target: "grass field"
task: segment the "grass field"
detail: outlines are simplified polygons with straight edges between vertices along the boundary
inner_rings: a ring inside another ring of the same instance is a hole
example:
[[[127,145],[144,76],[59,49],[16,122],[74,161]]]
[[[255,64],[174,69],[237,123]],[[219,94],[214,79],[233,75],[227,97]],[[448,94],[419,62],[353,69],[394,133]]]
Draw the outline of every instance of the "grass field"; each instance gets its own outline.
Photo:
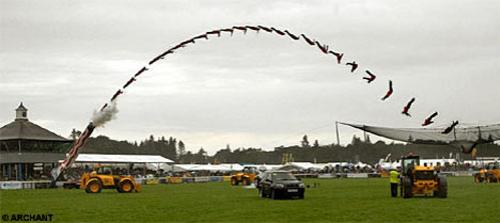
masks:
[[[474,184],[471,177],[449,177],[449,195],[447,199],[424,198],[404,199],[390,197],[388,179],[307,179],[306,184],[320,183],[318,187],[306,189],[305,200],[275,200],[258,198],[256,189],[245,189],[241,187],[233,187],[226,183],[213,183],[170,185],[156,185],[144,186],[141,193],[120,194],[113,190],[104,190],[99,194],[87,194],[82,190],[49,189],[37,190],[20,190],[0,191],[0,202],[1,214],[53,214],[54,221],[61,222],[185,222],[326,222],[337,221],[394,222],[479,222],[500,222],[500,184]]]

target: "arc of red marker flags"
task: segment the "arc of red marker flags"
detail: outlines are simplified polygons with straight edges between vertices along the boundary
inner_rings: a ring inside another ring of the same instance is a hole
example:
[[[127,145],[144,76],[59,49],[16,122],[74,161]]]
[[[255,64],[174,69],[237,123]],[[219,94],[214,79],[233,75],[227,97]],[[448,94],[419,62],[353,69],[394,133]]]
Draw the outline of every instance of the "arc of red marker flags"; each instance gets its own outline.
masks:
[[[287,30],[282,31],[282,30],[272,27],[268,27],[260,25],[256,26],[250,26],[234,26],[231,28],[216,29],[196,36],[182,42],[178,44],[157,56],[147,63],[150,66],[169,55],[174,53],[181,48],[185,47],[189,44],[195,44],[196,41],[204,39],[208,40],[210,36],[216,35],[219,38],[223,32],[231,33],[231,37],[235,31],[242,31],[245,35],[249,29],[256,32],[263,31],[269,33],[274,33],[280,36],[286,36],[295,41],[302,39],[310,46],[316,46],[323,54],[331,54],[335,57],[337,64],[341,64],[344,53],[330,50],[328,45],[322,44],[318,41],[308,37],[304,34],[296,35]],[[118,89],[116,93],[111,97],[110,101],[112,102],[118,98],[119,96],[123,94],[125,89],[135,82],[140,75],[150,69],[145,66],[138,71],[125,83],[121,89]],[[392,86],[392,81],[389,81],[389,89],[383,99],[384,100],[391,96],[393,91]],[[358,66],[355,61],[345,64],[352,67],[350,70],[352,74]],[[369,84],[377,77],[368,71],[365,71],[369,74],[369,78],[365,77],[362,79],[368,80]],[[430,124],[429,119],[435,118],[437,112],[432,115],[432,118],[427,118],[424,122],[423,126]],[[408,114],[409,107],[408,105],[404,107],[404,114]],[[108,106],[108,102],[99,110],[103,111]]]

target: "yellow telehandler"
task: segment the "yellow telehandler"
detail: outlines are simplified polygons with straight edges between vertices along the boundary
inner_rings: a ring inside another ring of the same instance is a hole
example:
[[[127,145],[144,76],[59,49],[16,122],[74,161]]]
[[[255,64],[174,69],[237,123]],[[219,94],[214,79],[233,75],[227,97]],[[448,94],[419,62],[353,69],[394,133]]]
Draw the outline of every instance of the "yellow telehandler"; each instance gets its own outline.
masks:
[[[89,173],[84,173],[81,177],[80,184],[80,188],[85,190],[88,193],[100,193],[102,189],[115,189],[121,193],[127,193],[135,191],[136,192],[140,192],[142,188],[140,183],[139,185],[132,176],[117,175],[113,174],[113,168],[110,166],[100,166],[93,171]]]
[[[402,158],[401,162],[402,166],[401,183],[401,193],[404,198],[410,198],[416,196],[430,196],[442,198],[446,198],[448,189],[447,184],[447,178],[443,175],[439,175],[437,170],[433,167],[429,166],[420,166],[420,158],[417,156],[408,156]]]
[[[254,182],[255,179],[257,175],[257,169],[254,167],[244,167],[244,169],[240,172],[238,172],[232,175],[231,178],[230,183],[231,181],[231,185],[236,186],[240,184],[240,183],[243,185],[249,185]]]

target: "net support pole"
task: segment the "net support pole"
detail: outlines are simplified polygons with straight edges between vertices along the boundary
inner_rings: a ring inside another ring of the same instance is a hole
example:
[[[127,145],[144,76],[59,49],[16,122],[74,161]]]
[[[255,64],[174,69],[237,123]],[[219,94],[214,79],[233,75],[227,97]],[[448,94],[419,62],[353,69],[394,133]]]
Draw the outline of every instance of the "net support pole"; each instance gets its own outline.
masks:
[[[336,131],[337,145],[341,146],[340,145],[340,140],[339,135],[338,122],[336,121],[335,123]]]

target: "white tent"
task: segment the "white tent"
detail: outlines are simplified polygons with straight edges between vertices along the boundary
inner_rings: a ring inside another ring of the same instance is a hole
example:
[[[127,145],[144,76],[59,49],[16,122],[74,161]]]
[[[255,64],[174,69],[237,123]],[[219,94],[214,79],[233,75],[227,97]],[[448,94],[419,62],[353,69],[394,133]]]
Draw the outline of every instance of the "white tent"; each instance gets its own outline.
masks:
[[[220,172],[224,172],[241,171],[244,167],[239,164],[233,163],[229,163],[227,164],[218,164],[214,165],[210,164],[176,164],[175,166],[177,170],[178,168],[178,172],[189,171],[203,171]]]
[[[288,163],[279,168],[281,170],[295,171],[308,170],[319,170],[323,169],[326,165],[327,164],[316,164],[309,162],[292,162]]]
[[[338,165],[340,167],[348,167],[353,164],[351,164],[347,162],[329,162],[328,165],[332,167],[336,167]]]
[[[386,170],[396,169],[400,167],[401,167],[401,161],[386,162],[384,161],[385,162],[380,162],[377,164],[378,168],[380,168]]]
[[[266,171],[279,169],[279,168],[283,167],[283,165],[271,164],[244,164],[244,167],[251,167],[256,168],[261,171]]]
[[[158,155],[126,155],[104,154],[79,154],[75,161],[81,163],[175,163],[171,160]]]
[[[442,166],[444,166],[447,162],[450,165],[454,164],[452,163],[457,163],[459,162],[455,159],[420,159],[420,165],[437,166],[438,164],[438,163]]]
[[[359,162],[353,165],[355,166],[353,167],[358,168],[366,168],[364,167],[368,168],[372,168],[372,166],[368,164],[361,162]]]
[[[192,171],[196,167],[200,165],[198,164],[174,164],[175,168],[174,169],[178,171],[176,172]]]

